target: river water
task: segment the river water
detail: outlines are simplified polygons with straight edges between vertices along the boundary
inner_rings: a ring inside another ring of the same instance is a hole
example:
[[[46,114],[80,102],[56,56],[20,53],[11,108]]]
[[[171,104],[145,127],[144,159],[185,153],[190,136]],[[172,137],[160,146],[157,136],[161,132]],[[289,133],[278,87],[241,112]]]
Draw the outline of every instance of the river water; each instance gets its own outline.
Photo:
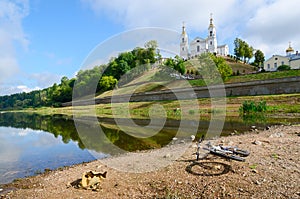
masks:
[[[44,116],[35,114],[15,113],[0,113],[0,184],[8,183],[17,178],[34,175],[42,172],[46,169],[56,169],[62,167],[91,161],[97,158],[102,158],[119,153],[112,150],[104,142],[96,142],[92,135],[87,130],[86,134],[79,136],[76,127],[72,118],[60,115]],[[136,138],[125,133],[118,128],[113,119],[105,118],[100,118],[98,123],[109,141],[125,151],[131,151],[144,150],[162,147],[172,142],[172,138],[176,135],[179,125],[179,121],[167,121],[165,126],[158,134],[148,138]],[[259,119],[259,122],[250,120],[243,120],[235,118],[227,118],[222,133],[225,136],[234,132],[243,132],[250,129],[250,126],[255,125],[263,128],[268,125],[281,123],[283,121],[286,123],[300,123],[300,118],[286,118],[276,119],[272,121]],[[197,135],[204,134],[209,125],[209,121],[200,121]],[[144,120],[137,120],[134,122],[142,126],[145,125],[150,121]],[[126,125],[126,119],[122,122]],[[136,130],[132,127],[131,131]]]

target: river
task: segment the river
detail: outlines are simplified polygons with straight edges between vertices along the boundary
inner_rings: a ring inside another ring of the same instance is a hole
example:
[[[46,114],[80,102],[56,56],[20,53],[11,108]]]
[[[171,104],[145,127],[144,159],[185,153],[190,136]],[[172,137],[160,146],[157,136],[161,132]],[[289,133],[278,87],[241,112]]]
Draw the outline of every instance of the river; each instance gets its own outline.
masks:
[[[56,169],[62,167],[91,161],[97,158],[103,158],[120,153],[118,150],[114,151],[106,142],[96,142],[91,132],[87,130],[84,135],[78,133],[74,120],[70,117],[61,115],[41,115],[30,113],[0,113],[0,184],[9,183],[15,179],[38,174],[48,169]],[[101,127],[106,138],[114,145],[126,152],[131,151],[144,150],[162,147],[172,142],[177,133],[180,122],[176,121],[167,121],[164,127],[156,135],[146,138],[137,138],[121,131],[115,123],[113,119],[105,118],[99,118],[100,123],[96,124]],[[246,120],[235,118],[226,118],[223,130],[221,134],[225,136],[235,132],[244,132],[250,129],[250,126],[255,125],[262,128],[268,125],[277,124],[282,122],[299,123],[300,118],[284,118],[272,120],[264,119],[266,120],[259,119],[259,122],[250,119]],[[209,125],[209,121],[200,121],[197,130],[197,135],[205,134]],[[150,122],[146,120],[135,120],[135,123],[142,126],[146,125]],[[83,120],[81,125],[91,128],[91,124],[86,124]],[[123,125],[126,126],[126,119],[123,119]],[[133,132],[135,127],[130,127]],[[103,138],[99,137],[96,139],[100,140]]]

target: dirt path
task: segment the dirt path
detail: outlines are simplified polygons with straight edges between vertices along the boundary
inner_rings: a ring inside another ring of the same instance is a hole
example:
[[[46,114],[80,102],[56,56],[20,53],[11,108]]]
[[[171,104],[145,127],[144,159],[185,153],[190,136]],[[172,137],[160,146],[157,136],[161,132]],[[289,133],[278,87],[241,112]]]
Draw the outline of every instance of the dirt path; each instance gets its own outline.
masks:
[[[216,141],[226,144],[232,144],[251,151],[251,155],[247,158],[246,162],[229,161],[210,155],[205,159],[197,162],[193,161],[196,155],[192,155],[196,150],[194,145],[188,148],[184,155],[177,160],[172,160],[172,154],[164,157],[173,161],[171,165],[155,171],[144,173],[130,173],[115,170],[106,166],[100,161],[77,165],[61,170],[53,171],[40,175],[16,181],[11,184],[5,185],[1,187],[0,198],[107,198],[300,198],[300,126],[276,126],[264,131],[258,131],[254,130],[246,134],[220,138]],[[82,177],[82,172],[93,170],[101,172],[107,171],[107,178],[103,180],[99,191],[76,189],[68,184]],[[119,162],[125,166],[129,166],[133,156],[128,155],[121,158],[113,159],[111,161]],[[145,157],[135,156],[133,160],[143,162]]]

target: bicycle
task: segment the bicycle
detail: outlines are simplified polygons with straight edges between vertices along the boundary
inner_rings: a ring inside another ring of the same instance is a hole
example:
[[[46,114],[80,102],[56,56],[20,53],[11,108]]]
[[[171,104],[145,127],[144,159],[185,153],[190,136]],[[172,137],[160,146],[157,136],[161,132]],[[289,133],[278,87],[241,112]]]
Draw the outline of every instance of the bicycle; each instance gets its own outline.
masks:
[[[245,158],[242,157],[246,157],[251,154],[250,153],[249,151],[241,149],[237,147],[229,146],[216,145],[212,145],[210,141],[206,144],[206,147],[201,147],[201,144],[204,139],[204,136],[202,136],[199,140],[197,145],[197,149],[196,156],[197,162],[200,158],[200,154],[201,156],[200,150],[203,149],[208,151],[210,152],[205,154],[205,155],[212,154],[223,158],[230,159],[238,161],[245,161]]]

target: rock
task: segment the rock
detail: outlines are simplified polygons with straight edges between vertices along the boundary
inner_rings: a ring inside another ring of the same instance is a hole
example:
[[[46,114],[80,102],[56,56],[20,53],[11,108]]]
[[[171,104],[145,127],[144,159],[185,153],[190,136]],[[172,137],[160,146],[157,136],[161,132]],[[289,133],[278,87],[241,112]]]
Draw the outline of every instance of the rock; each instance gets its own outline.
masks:
[[[251,126],[251,129],[256,129],[256,126],[252,125],[254,126]]]
[[[272,138],[277,138],[284,137],[284,134],[280,132],[276,132],[276,133],[270,135],[269,137]]]
[[[174,137],[171,139],[174,141],[178,140],[178,138]]]
[[[0,192],[4,191],[2,190],[4,189],[0,188]]]
[[[192,141],[195,140],[195,135],[191,135],[190,137]]]
[[[262,142],[256,140],[251,143],[257,145],[262,145]]]
[[[165,158],[170,158],[172,156],[170,154],[166,154],[162,157]]]
[[[256,183],[254,184],[261,185],[261,181],[260,183],[258,180],[254,182]]]

